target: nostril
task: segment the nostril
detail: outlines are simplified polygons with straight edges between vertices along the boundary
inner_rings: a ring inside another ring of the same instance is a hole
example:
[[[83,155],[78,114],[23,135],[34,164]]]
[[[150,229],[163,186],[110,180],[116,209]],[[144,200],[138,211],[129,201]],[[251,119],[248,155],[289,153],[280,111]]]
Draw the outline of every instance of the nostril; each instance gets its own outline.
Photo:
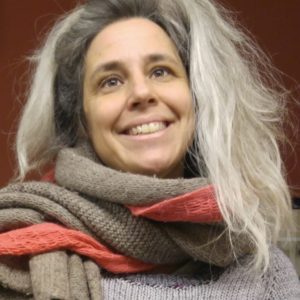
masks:
[[[146,107],[150,105],[154,105],[157,102],[155,98],[153,97],[138,97],[140,98],[133,99],[129,102],[130,104],[130,108],[133,109],[137,109]]]
[[[140,106],[140,102],[138,101],[133,102],[131,104],[132,108],[136,108]]]
[[[156,102],[154,98],[151,98],[147,101],[151,104],[152,104]]]

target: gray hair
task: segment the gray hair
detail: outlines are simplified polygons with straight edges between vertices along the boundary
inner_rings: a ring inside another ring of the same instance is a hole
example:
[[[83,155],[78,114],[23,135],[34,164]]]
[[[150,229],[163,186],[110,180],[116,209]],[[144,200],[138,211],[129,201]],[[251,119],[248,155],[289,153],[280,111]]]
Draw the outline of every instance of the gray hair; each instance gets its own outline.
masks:
[[[58,68],[55,79],[55,111],[56,131],[64,144],[70,145],[74,145],[82,128],[84,117],[82,113],[82,86],[85,54],[89,45],[98,32],[108,25],[118,20],[133,17],[143,17],[149,19],[163,27],[169,34],[176,45],[182,60],[187,63],[187,57],[188,28],[186,28],[189,19],[183,15],[182,9],[176,8],[176,3],[172,4],[168,1],[165,2],[165,7],[161,7],[160,1],[138,1],[134,0],[120,1],[116,0],[114,1],[89,1],[76,23],[60,37],[56,44],[55,59]],[[161,14],[167,9],[172,21],[169,21]],[[180,20],[178,24],[176,19]]]
[[[234,23],[227,10],[208,0],[90,0],[61,19],[51,31],[43,47],[33,58],[37,65],[27,103],[24,108],[18,131],[16,143],[19,168],[19,179],[23,179],[29,170],[36,169],[41,165],[50,161],[62,147],[74,145],[78,139],[85,135],[82,107],[82,88],[85,54],[93,38],[107,25],[121,19],[135,17],[143,17],[151,20],[163,28],[175,44],[188,73],[196,112],[196,127],[194,139],[194,146],[190,153],[198,172],[202,173],[204,165],[208,177],[215,186],[218,202],[229,231],[247,235],[255,247],[255,251],[251,265],[255,269],[266,269],[269,263],[269,244],[277,242],[280,231],[291,221],[290,196],[284,177],[278,142],[282,132],[282,121],[284,109],[285,92],[275,77],[270,62],[259,49]]]

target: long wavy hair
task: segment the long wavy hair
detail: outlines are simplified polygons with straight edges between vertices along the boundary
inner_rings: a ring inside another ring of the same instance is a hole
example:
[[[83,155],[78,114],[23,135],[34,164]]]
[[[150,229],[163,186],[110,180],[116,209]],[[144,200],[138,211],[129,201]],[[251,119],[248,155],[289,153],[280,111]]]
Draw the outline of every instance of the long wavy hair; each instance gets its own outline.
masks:
[[[281,230],[286,229],[291,219],[290,196],[284,177],[284,172],[278,144],[283,135],[282,126],[285,107],[285,92],[276,78],[270,62],[256,45],[237,27],[230,14],[222,7],[210,0],[90,0],[86,4],[79,6],[59,20],[48,35],[43,46],[35,54],[32,61],[35,67],[27,102],[24,108],[17,133],[16,146],[19,173],[18,180],[23,180],[30,170],[37,170],[44,164],[52,160],[62,147],[74,146],[79,138],[86,136],[82,106],[82,88],[85,54],[93,38],[106,26],[118,20],[134,17],[143,17],[151,20],[163,28],[175,44],[188,73],[196,115],[196,126],[193,147],[188,151],[198,174],[206,174],[215,187],[217,200],[229,232],[246,235],[255,248],[250,266],[257,270],[266,270],[269,263],[269,246],[277,241]]]

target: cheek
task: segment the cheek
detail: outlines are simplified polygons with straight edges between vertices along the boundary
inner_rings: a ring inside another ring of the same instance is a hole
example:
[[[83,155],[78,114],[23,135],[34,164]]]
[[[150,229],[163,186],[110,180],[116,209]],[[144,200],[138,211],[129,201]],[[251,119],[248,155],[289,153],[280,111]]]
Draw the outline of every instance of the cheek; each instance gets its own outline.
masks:
[[[97,131],[105,129],[111,129],[118,116],[117,108],[116,107],[113,103],[114,102],[95,100],[97,101],[91,101],[85,111],[85,114],[89,130],[93,132],[93,131]]]
[[[178,100],[178,111],[181,117],[184,121],[183,123],[185,127],[186,132],[188,133],[187,136],[188,139],[192,139],[194,134],[195,128],[195,110],[193,100],[191,95],[189,89],[187,89],[182,91],[182,93],[178,94],[177,98]]]
[[[195,113],[193,100],[189,88],[186,88],[184,92],[183,92],[181,96],[182,98],[182,102],[181,100],[182,105],[181,106],[184,113],[188,117],[191,122],[192,126],[194,126],[194,119]]]
[[[188,120],[192,119],[193,121],[194,117],[194,108],[192,98],[189,90],[185,88],[181,88],[183,89],[173,89],[171,93],[169,92],[170,105],[172,105],[177,115],[181,118],[187,118]]]

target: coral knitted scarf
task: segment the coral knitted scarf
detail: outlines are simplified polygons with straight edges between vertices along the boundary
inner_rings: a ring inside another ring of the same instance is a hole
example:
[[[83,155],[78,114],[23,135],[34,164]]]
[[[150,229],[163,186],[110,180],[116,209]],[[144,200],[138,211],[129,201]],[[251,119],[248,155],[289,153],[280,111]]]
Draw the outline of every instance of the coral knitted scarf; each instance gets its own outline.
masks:
[[[103,166],[99,161],[89,145],[84,144],[75,148],[62,149],[57,158],[55,170],[55,184],[44,182],[30,182],[11,185],[0,191],[0,231],[0,255],[9,255],[10,264],[5,259],[0,260],[0,281],[9,288],[18,292],[33,294],[37,297],[46,291],[45,282],[40,274],[41,270],[57,270],[62,268],[57,266],[60,258],[71,252],[69,262],[75,261],[74,265],[86,272],[85,278],[95,280],[98,266],[112,272],[125,273],[146,271],[160,266],[181,265],[190,260],[206,262],[212,265],[224,267],[232,263],[235,257],[243,256],[251,251],[246,238],[229,235],[224,224],[215,199],[213,188],[205,178],[181,179],[163,179],[120,172]],[[21,273],[11,263],[17,256],[21,256],[24,266]],[[71,290],[78,288],[78,282],[69,276],[68,281]],[[78,263],[79,255],[89,258],[94,262]],[[8,279],[8,274],[19,274],[14,279],[14,283]],[[66,270],[73,265],[64,264]],[[63,272],[70,275],[72,271],[68,270]],[[56,274],[54,280],[61,277]],[[51,253],[57,258],[52,258]]]

